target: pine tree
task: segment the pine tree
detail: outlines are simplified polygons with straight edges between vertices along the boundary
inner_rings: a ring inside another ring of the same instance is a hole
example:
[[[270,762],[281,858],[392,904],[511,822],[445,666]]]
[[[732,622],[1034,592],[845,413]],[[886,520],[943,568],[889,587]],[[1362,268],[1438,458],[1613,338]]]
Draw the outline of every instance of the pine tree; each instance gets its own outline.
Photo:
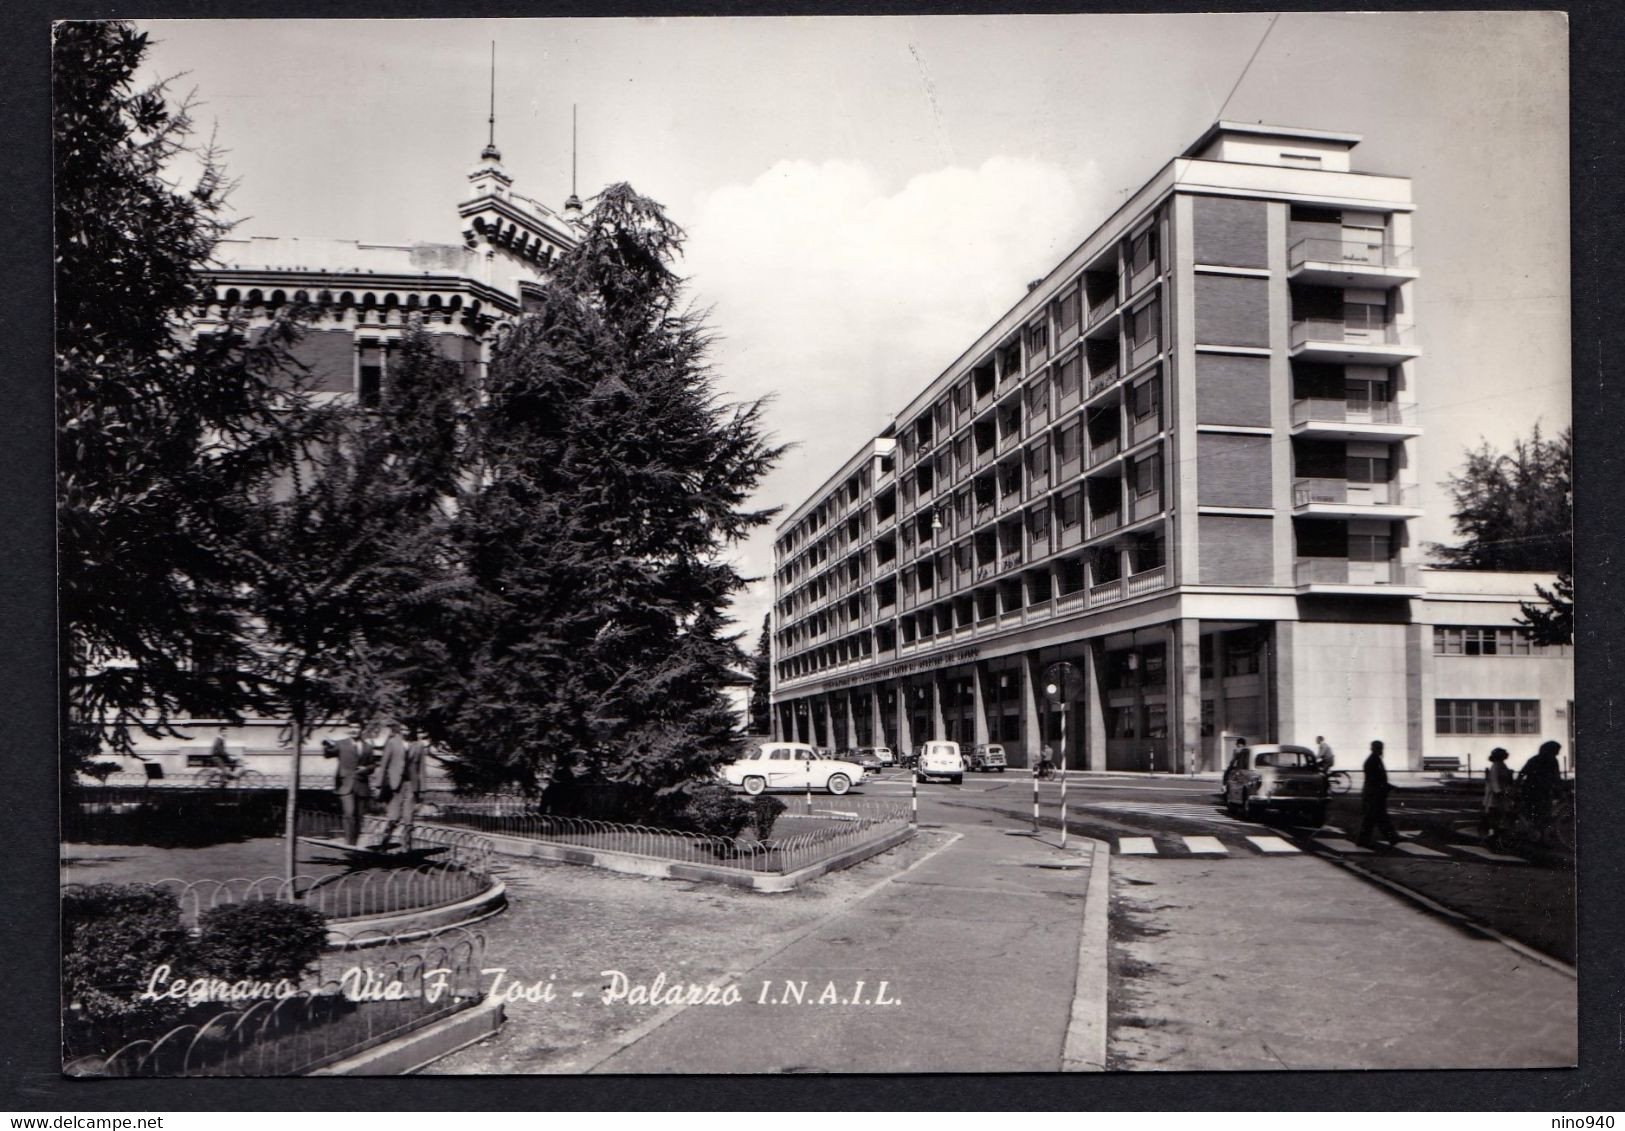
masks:
[[[1457,545],[1435,545],[1430,547],[1443,564],[1452,568],[1511,571],[1566,571],[1572,559],[1572,435],[1567,429],[1554,440],[1544,439],[1537,424],[1529,440],[1517,440],[1511,453],[1497,453],[1486,444],[1468,452],[1464,469],[1445,482],[1454,500],[1454,525],[1461,542]]]
[[[1572,575],[1567,571],[1559,572],[1552,589],[1536,584],[1536,593],[1543,605],[1526,602],[1519,603],[1523,615],[1516,622],[1522,626],[1523,634],[1533,642],[1540,645],[1570,645],[1574,638],[1573,603],[1574,593]]]
[[[451,728],[463,736],[453,774],[466,783],[513,782],[535,790],[558,778],[617,782],[658,799],[680,792],[732,752],[737,723],[723,691],[747,665],[737,639],[726,630],[725,606],[746,582],[723,557],[726,549],[772,515],[745,507],[748,496],[779,454],[763,437],[760,403],[729,405],[718,400],[706,360],[708,341],[702,316],[682,306],[681,281],[672,269],[684,236],[655,203],[621,183],[604,190],[585,219],[577,247],[563,256],[533,311],[495,348],[476,428],[481,484],[460,512],[457,537],[475,594],[453,669],[460,673]]]
[[[138,89],[134,77],[147,51],[147,37],[123,22],[63,22],[54,28],[52,81],[55,194],[59,567],[65,760],[74,769],[105,747],[128,751],[133,728],[164,736],[179,716],[235,719],[256,690],[245,668],[244,620],[234,598],[245,578],[234,543],[248,493],[287,464],[297,446],[300,394],[288,377],[285,349],[295,329],[282,320],[250,338],[238,326],[193,342],[186,334],[187,321],[208,295],[203,272],[228,224],[221,215],[228,187],[212,152],[192,145],[187,104],[171,104],[163,84]],[[165,179],[182,153],[196,157],[203,169],[191,187],[176,189]]]
[[[766,735],[771,734],[771,613],[763,617],[762,628],[753,662],[753,678],[749,709],[751,734]]]

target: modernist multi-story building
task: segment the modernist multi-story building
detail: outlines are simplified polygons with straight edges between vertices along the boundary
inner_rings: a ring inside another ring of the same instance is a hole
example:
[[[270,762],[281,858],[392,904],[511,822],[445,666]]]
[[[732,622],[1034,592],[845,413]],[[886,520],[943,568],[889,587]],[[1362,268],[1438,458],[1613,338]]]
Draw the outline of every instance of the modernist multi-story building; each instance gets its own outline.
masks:
[[[1069,706],[1068,764],[1095,769],[1212,769],[1235,739],[1309,742],[1324,734],[1347,763],[1382,738],[1392,767],[1418,767],[1427,754],[1477,755],[1504,744],[1519,762],[1546,736],[1568,741],[1572,674],[1569,650],[1532,648],[1513,628],[1533,578],[1425,569],[1413,530],[1419,516],[1416,447],[1422,441],[1419,327],[1413,324],[1412,188],[1407,178],[1353,171],[1354,134],[1220,122],[1164,167],[782,522],[776,537],[773,688],[776,732],[836,748],[883,743],[906,751],[927,738],[1003,743],[1017,766],[1060,741],[1061,717],[1038,692],[1041,671],[1063,659],[1081,671],[1083,691]]]

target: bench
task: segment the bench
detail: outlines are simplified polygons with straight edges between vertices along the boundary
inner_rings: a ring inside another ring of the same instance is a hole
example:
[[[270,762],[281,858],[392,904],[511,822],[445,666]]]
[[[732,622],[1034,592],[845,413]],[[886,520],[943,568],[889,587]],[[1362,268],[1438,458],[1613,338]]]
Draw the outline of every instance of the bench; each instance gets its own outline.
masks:
[[[1462,770],[1462,760],[1456,755],[1425,755],[1422,760],[1422,771],[1427,772],[1437,772],[1443,774],[1451,774]]]

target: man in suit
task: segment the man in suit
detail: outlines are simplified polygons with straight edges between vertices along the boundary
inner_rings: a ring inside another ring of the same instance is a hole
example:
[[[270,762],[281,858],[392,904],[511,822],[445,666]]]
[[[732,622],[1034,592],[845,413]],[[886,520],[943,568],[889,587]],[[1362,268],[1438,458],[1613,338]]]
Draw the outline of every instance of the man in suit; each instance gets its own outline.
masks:
[[[409,850],[415,811],[416,794],[421,784],[427,744],[414,738],[411,742],[404,741],[398,723],[392,720],[388,723],[380,767],[383,795],[387,803],[384,829],[377,847],[386,847],[398,824],[401,829],[401,847]]]
[[[1390,789],[1388,777],[1383,759],[1383,743],[1379,740],[1372,740],[1370,754],[1363,765],[1364,779],[1362,790],[1362,821],[1356,843],[1365,847],[1371,847],[1373,831],[1380,832],[1391,846],[1398,843],[1399,838],[1387,810],[1387,802]]]
[[[354,846],[358,841],[362,814],[371,796],[371,754],[356,736],[347,735],[335,741],[323,741],[323,756],[337,759],[334,789],[341,800],[345,843]]]

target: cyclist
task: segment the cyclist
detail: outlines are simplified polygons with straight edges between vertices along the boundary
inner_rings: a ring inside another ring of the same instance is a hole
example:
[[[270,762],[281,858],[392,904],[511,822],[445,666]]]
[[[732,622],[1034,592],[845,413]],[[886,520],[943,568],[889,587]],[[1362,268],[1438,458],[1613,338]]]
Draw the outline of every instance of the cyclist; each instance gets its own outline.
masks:
[[[1054,773],[1054,763],[1052,759],[1052,748],[1046,744],[1041,749],[1040,758],[1034,769],[1035,776],[1041,779],[1049,779]]]
[[[1316,735],[1316,759],[1318,767],[1323,774],[1329,774],[1334,765],[1335,760],[1332,749],[1323,736]]]

